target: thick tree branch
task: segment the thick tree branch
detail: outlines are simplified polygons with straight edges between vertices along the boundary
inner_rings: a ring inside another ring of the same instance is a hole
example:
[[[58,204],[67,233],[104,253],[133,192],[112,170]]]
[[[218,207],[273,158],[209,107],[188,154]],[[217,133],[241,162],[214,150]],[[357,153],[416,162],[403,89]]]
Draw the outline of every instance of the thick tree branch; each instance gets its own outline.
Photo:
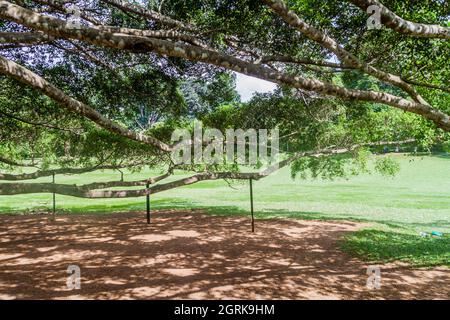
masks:
[[[386,7],[377,0],[348,0],[352,3],[366,12],[369,7],[374,5],[380,7],[381,23],[387,27],[396,31],[397,32],[408,35],[418,37],[433,38],[446,39],[450,39],[450,28],[437,25],[432,25],[408,21],[400,17]]]
[[[117,8],[125,12],[133,13],[145,18],[153,20],[165,25],[186,30],[191,31],[195,30],[195,27],[187,23],[182,22],[171,18],[160,13],[149,9],[146,9],[140,6],[134,5],[126,1],[118,0],[101,0],[101,1]]]
[[[444,87],[446,86],[432,85],[434,84],[425,83],[418,81],[417,81],[410,79],[403,78],[404,81],[410,84],[426,88],[443,91],[450,93],[450,86]]]
[[[97,183],[81,186],[47,183],[6,183],[0,184],[0,195],[9,195],[39,193],[54,193],[82,198],[123,198],[140,197],[165,191],[172,189],[197,183],[202,181],[231,179],[232,180],[246,180],[250,179],[259,180],[268,176],[272,173],[291,164],[294,161],[303,157],[314,157],[331,156],[350,152],[362,147],[389,145],[396,145],[410,143],[415,141],[414,138],[402,141],[367,143],[353,145],[347,148],[331,149],[326,149],[315,151],[299,152],[259,172],[251,172],[247,173],[235,172],[206,172],[198,173],[188,177],[162,184],[158,184],[153,186],[148,189],[132,190],[96,190],[94,189],[117,187],[143,186],[148,182],[155,183],[164,179],[171,175],[172,171],[170,170],[165,174],[154,179],[125,182],[121,181],[113,182]]]
[[[310,39],[318,43],[335,54],[342,61],[344,65],[353,67],[362,71],[378,79],[389,83],[400,88],[406,92],[418,103],[426,105],[428,104],[416,91],[412,86],[402,80],[399,76],[385,72],[359,60],[356,56],[344,49],[338,42],[321,31],[315,28],[304,21],[294,12],[289,9],[283,0],[263,0],[268,6],[284,20],[287,24],[296,29]]]
[[[118,33],[136,36],[166,39],[170,39],[182,41],[200,47],[206,48],[209,47],[196,37],[189,35],[173,30],[145,30],[126,28],[121,27],[103,26],[99,26],[98,28],[103,31],[111,33]]]
[[[55,38],[44,33],[32,32],[0,32],[0,43],[5,43],[28,44],[36,44],[49,42],[54,40]]]
[[[99,165],[94,167],[84,168],[64,168],[45,170],[39,170],[32,173],[12,174],[0,173],[0,180],[12,181],[29,180],[52,176],[53,174],[58,175],[62,174],[65,175],[70,175],[87,173],[99,170],[115,170],[134,166],[132,165],[121,166],[107,165]],[[13,166],[18,166],[18,164],[8,163]],[[0,161],[6,163],[8,162],[4,161],[0,157]],[[22,167],[27,167],[27,165],[19,165]]]
[[[174,170],[170,169],[165,173],[156,177],[152,177],[144,180],[132,181],[115,181],[95,183],[84,185],[80,187],[89,191],[94,190],[110,188],[117,187],[126,187],[145,186],[148,184],[152,185],[167,178],[172,175],[173,171]]]
[[[428,105],[410,101],[390,94],[379,92],[347,89],[327,82],[290,75],[267,68],[261,65],[251,63],[228,55],[194,46],[146,37],[139,37],[113,33],[106,33],[95,27],[83,27],[75,30],[66,27],[65,21],[53,17],[41,15],[5,1],[0,1],[0,17],[37,29],[54,36],[79,40],[100,46],[125,50],[138,53],[153,52],[163,55],[182,58],[193,61],[203,62],[276,83],[288,85],[296,88],[342,98],[346,100],[356,100],[381,103],[399,108],[403,110],[421,115],[432,121],[443,130],[450,131],[450,116]],[[125,129],[109,128],[108,130],[127,136],[137,141],[149,139],[136,137],[135,133],[126,132],[120,133]],[[13,75],[19,79],[23,77],[14,68],[8,67],[3,69],[3,73]],[[157,141],[150,142],[164,151],[170,151],[170,147]],[[46,94],[48,90],[44,90],[38,85],[34,85],[34,81],[22,79],[23,82],[28,82]],[[50,94],[54,95],[55,90],[50,90]],[[39,77],[39,82],[46,81]],[[5,65],[10,65],[14,62],[10,62]],[[61,102],[61,97],[57,97]],[[80,103],[75,101],[76,105]]]
[[[309,59],[302,59],[288,56],[278,55],[273,55],[269,56],[266,56],[260,59],[259,63],[277,62],[290,63],[294,64],[307,65],[312,65],[322,67],[334,68],[339,69],[355,69],[354,67],[348,66],[342,64],[324,61],[316,61]]]
[[[11,76],[21,82],[26,84],[43,93],[57,102],[69,111],[85,117],[91,120],[101,127],[109,131],[124,137],[153,146],[163,151],[169,151],[172,149],[169,146],[155,138],[134,132],[125,128],[118,124],[108,119],[90,107],[66,94],[61,90],[49,83],[44,79],[36,74],[12,61],[0,56],[0,73]]]
[[[54,193],[82,198],[118,198],[142,196],[148,194],[147,189],[139,190],[123,190],[119,191],[103,190],[96,190],[101,189],[119,187],[125,187],[144,186],[147,184],[154,184],[170,176],[171,172],[170,171],[157,177],[135,181],[114,181],[99,183],[94,183],[81,186],[51,183],[6,183],[0,184],[0,195],[28,194],[33,193]]]

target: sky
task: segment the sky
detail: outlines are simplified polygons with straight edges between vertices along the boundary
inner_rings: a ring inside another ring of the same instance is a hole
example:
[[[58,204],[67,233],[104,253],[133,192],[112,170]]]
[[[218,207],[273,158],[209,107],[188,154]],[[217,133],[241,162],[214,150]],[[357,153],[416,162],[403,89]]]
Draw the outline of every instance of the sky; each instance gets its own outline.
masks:
[[[254,93],[257,92],[263,93],[272,91],[276,88],[276,84],[256,78],[247,76],[236,72],[236,88],[241,97],[241,101],[245,102],[250,100]]]
[[[276,88],[276,84],[256,78],[252,77],[239,73],[235,72],[236,76],[236,88],[241,97],[241,101],[245,102],[249,101],[255,92],[261,92],[259,93],[270,92]],[[329,62],[340,63],[339,59],[333,54],[326,60]]]

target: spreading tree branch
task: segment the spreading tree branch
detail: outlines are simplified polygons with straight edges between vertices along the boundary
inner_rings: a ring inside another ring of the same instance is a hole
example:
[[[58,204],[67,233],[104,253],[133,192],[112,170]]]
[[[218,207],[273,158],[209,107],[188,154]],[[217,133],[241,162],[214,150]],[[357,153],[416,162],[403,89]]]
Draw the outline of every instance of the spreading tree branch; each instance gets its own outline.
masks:
[[[195,46],[147,37],[140,37],[114,33],[107,33],[98,28],[82,26],[78,29],[67,28],[65,21],[54,17],[45,16],[5,1],[0,1],[0,17],[37,29],[53,36],[78,40],[105,47],[125,50],[138,53],[151,52],[163,55],[182,58],[193,61],[203,62],[276,83],[288,85],[296,88],[342,98],[346,100],[355,100],[382,103],[421,115],[432,121],[439,127],[450,132],[450,116],[430,106],[426,103],[413,102],[387,93],[371,91],[346,89],[346,88],[317,80],[294,76],[280,72],[224,54]],[[124,128],[118,128],[107,123],[108,130],[116,132],[120,134],[124,133],[133,139],[139,141],[151,139],[151,144],[158,146],[161,150],[169,151],[170,147],[150,138],[140,138],[128,132],[123,132]],[[0,71],[20,79],[24,82],[31,82],[14,72],[16,68],[7,67]],[[41,86],[32,85],[38,90],[54,95],[54,90],[42,90]],[[6,66],[13,64],[9,61]]]
[[[335,54],[342,61],[344,65],[353,67],[362,71],[378,79],[389,83],[400,88],[406,92],[418,103],[426,105],[428,104],[416,91],[414,87],[403,81],[399,76],[385,72],[359,60],[356,56],[346,50],[334,39],[302,20],[294,11],[290,10],[283,0],[263,0],[271,9],[283,19],[286,23],[300,32],[310,39],[318,43]]]
[[[11,174],[4,173],[0,173],[0,180],[11,181],[29,180],[52,176],[53,174],[58,175],[71,175],[87,173],[99,170],[116,170],[124,168],[127,168],[139,165],[143,165],[145,163],[138,163],[140,164],[120,165],[99,165],[91,167],[85,168],[63,168],[44,170],[39,170],[31,173]],[[19,163],[9,161],[9,162],[5,162],[9,160],[0,157],[0,162],[8,163],[13,166],[29,167],[25,164],[17,164]]]
[[[21,82],[26,84],[43,93],[54,100],[69,111],[87,118],[94,122],[101,127],[111,132],[135,141],[141,142],[145,144],[153,146],[163,151],[171,151],[171,147],[155,138],[129,130],[114,122],[108,119],[92,108],[81,102],[67,95],[63,91],[51,84],[41,77],[29,70],[4,57],[0,56],[0,73],[9,75]]]
[[[160,23],[168,26],[182,29],[186,30],[191,31],[195,30],[195,27],[187,23],[177,20],[171,18],[158,12],[148,9],[143,8],[143,7],[132,4],[126,1],[118,0],[101,0],[101,1],[117,8],[125,12],[133,13],[150,20],[156,21]]]
[[[443,39],[450,39],[450,28],[442,26],[411,22],[400,17],[386,7],[377,0],[348,0],[352,3],[366,12],[370,6],[376,6],[380,9],[381,19],[381,23],[387,27],[396,31],[397,32],[411,36],[419,37]]]
[[[131,190],[96,190],[101,188],[142,186],[149,182],[153,184],[166,178],[172,174],[171,168],[165,175],[150,179],[126,182],[122,181],[117,181],[101,183],[95,183],[81,186],[47,183],[4,183],[0,184],[0,195],[9,195],[39,193],[54,193],[82,198],[125,198],[140,197],[165,191],[172,189],[197,183],[202,181],[231,179],[232,180],[249,180],[247,179],[259,180],[264,178],[276,171],[289,165],[294,161],[304,157],[315,157],[330,156],[348,153],[362,147],[389,145],[396,145],[410,143],[415,141],[414,138],[402,141],[368,143],[356,144],[346,148],[325,149],[314,151],[309,151],[296,153],[285,159],[259,172],[203,172],[192,175],[188,177],[165,183],[155,185],[147,189]]]

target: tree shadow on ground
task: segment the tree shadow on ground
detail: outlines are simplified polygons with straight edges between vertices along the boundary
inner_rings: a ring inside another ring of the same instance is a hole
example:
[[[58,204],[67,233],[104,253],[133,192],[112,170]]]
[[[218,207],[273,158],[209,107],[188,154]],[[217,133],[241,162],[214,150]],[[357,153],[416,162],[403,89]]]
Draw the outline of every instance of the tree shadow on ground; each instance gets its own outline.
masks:
[[[162,210],[153,213],[151,226],[145,223],[145,213],[122,213],[107,215],[58,215],[56,222],[49,222],[46,216],[2,216],[0,227],[0,298],[35,299],[58,299],[79,298],[102,299],[281,299],[371,299],[448,298],[449,269],[437,268],[431,270],[415,270],[405,265],[393,264],[382,265],[382,289],[372,290],[366,288],[367,264],[340,251],[339,242],[345,233],[358,230],[362,225],[352,222],[327,222],[284,219],[257,220],[255,234],[251,233],[249,219],[241,216],[228,217],[205,215],[199,211]],[[71,263],[81,267],[81,290],[71,290],[66,288],[67,268]]]
[[[269,210],[259,210],[254,213],[255,219],[278,219],[283,218],[307,220],[334,221],[349,221],[358,222],[377,223],[396,229],[402,229],[406,230],[426,228],[427,229],[434,228],[438,231],[443,228],[446,229],[450,228],[450,221],[446,220],[437,220],[425,223],[405,221],[398,222],[381,219],[376,219],[372,217],[369,219],[360,218],[353,215],[342,213],[334,213],[332,214],[320,212],[292,211],[281,209],[271,209]],[[223,216],[233,216],[237,215],[246,216],[250,216],[250,212],[237,207],[229,206],[223,206],[221,207],[197,207],[209,214]]]

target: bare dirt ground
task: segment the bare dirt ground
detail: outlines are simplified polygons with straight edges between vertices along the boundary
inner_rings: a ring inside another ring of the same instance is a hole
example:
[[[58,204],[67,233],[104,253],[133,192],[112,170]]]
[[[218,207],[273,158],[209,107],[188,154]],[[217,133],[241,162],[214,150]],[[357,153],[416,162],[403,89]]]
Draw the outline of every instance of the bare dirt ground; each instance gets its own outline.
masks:
[[[393,264],[381,266],[382,286],[380,290],[369,290],[366,286],[366,270],[368,265],[340,251],[339,241],[344,233],[360,228],[361,224],[341,222],[326,222],[291,220],[256,220],[256,234],[251,234],[249,220],[244,217],[219,217],[204,215],[197,211],[161,211],[154,213],[151,227],[145,224],[145,214],[129,213],[106,215],[60,215],[55,222],[49,222],[48,216],[0,216],[0,299],[422,299],[449,299],[450,273],[449,268],[413,269],[405,265]],[[81,289],[70,291],[66,287],[67,268],[71,263],[81,267]]]

